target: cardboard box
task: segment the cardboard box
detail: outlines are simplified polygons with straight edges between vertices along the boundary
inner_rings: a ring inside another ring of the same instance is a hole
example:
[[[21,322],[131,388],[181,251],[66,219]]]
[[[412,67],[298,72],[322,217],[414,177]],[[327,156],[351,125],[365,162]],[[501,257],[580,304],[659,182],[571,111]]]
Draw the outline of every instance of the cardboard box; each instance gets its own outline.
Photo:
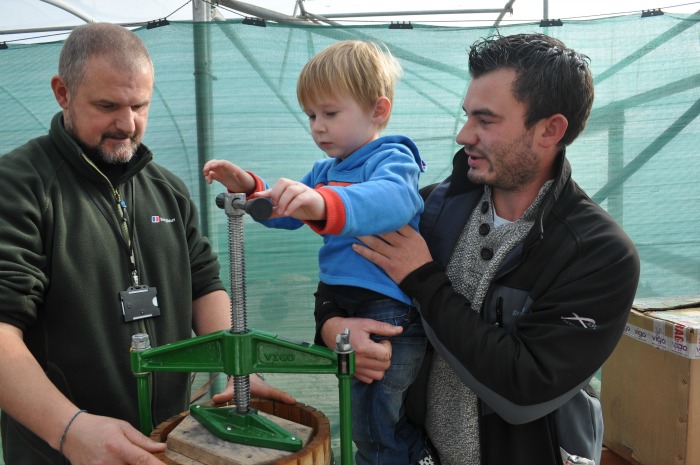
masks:
[[[637,299],[629,316],[625,332],[611,357],[604,364],[601,376],[601,398],[605,426],[604,445],[635,465],[700,465],[700,295],[680,298]]]

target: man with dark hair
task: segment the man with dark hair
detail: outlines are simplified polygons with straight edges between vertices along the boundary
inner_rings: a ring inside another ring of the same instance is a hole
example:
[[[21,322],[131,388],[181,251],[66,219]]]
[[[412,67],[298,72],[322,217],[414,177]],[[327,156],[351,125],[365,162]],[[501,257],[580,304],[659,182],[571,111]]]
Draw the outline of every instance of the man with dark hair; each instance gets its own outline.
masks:
[[[567,460],[576,463],[599,463],[602,445],[602,418],[598,400],[591,394],[588,383],[613,350],[623,331],[639,278],[639,258],[633,243],[615,221],[588,197],[573,180],[565,149],[583,130],[593,102],[593,82],[586,57],[566,47],[562,42],[539,33],[484,39],[472,45],[469,57],[471,81],[462,106],[468,119],[455,140],[464,147],[454,157],[452,175],[432,190],[427,198],[418,233],[408,227],[377,237],[360,237],[365,246],[355,245],[356,252],[383,268],[418,307],[433,350],[405,405],[414,421],[423,424],[443,464],[524,465],[560,465]],[[390,334],[389,328],[370,321],[331,316],[320,330],[327,345],[340,328],[349,327],[359,362],[357,372],[370,379],[380,379],[388,352],[367,338],[372,333]]]
[[[182,180],[152,161],[151,151],[141,142],[145,131],[154,82],[153,66],[145,46],[135,34],[120,26],[89,23],[74,30],[64,44],[59,63],[59,75],[52,77],[51,86],[62,111],[53,118],[49,132],[0,157],[0,183],[13,200],[0,203],[0,403],[4,462],[11,465],[108,463],[150,465],[161,463],[151,455],[165,447],[140,434],[136,381],[130,366],[129,350],[132,334],[147,332],[154,347],[190,337],[193,329],[198,335],[230,328],[230,302],[219,276],[219,263],[207,239],[200,234],[196,209]],[[154,423],[159,423],[188,408],[188,374],[184,373],[153,373],[152,404]],[[158,304],[150,318],[135,317],[123,311],[119,296],[130,289],[147,290]],[[294,398],[252,376],[250,389],[256,395],[293,403]],[[231,387],[214,399],[222,402],[233,397]],[[153,214],[169,221],[151,222]]]

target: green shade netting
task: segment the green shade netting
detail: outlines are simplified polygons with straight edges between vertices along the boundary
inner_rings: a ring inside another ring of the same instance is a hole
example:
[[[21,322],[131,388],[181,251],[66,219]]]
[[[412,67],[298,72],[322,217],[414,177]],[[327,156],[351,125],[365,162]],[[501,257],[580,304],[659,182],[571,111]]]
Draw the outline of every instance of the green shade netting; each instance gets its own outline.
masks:
[[[310,57],[332,43],[346,38],[384,41],[401,62],[405,73],[397,88],[392,119],[384,134],[401,133],[413,138],[428,166],[420,185],[441,181],[450,173],[452,156],[459,147],[453,141],[464,120],[461,104],[468,84],[467,49],[475,40],[496,32],[491,28],[453,28],[414,25],[414,29],[389,29],[386,25],[347,27],[293,26],[269,23],[264,28],[229,22],[201,24],[186,22],[136,31],[150,49],[156,70],[156,85],[145,142],[153,151],[157,161],[183,178],[200,208],[203,226],[222,258],[222,276],[228,281],[227,217],[214,204],[214,197],[225,189],[203,184],[201,168],[205,158],[226,158],[274,183],[278,177],[300,178],[323,153],[312,143],[306,118],[296,100],[296,76]],[[700,28],[700,15],[667,15],[651,17],[628,16],[586,21],[568,21],[561,27],[540,28],[536,23],[500,27],[500,33],[543,32],[563,40],[569,46],[590,57],[596,85],[596,100],[586,131],[567,149],[575,180],[624,227],[639,249],[643,265],[638,297],[700,294],[700,119]],[[246,218],[246,260],[249,327],[276,333],[294,340],[313,340],[313,295],[317,282],[316,254],[322,239],[306,228],[295,231],[268,230]],[[47,131],[52,115],[59,110],[48,83],[55,73],[62,42],[30,45],[12,45],[0,52],[0,107],[6,119],[0,127],[0,154]],[[337,441],[337,401],[335,376],[275,375],[272,381],[330,416]],[[198,146],[198,126],[204,130]]]

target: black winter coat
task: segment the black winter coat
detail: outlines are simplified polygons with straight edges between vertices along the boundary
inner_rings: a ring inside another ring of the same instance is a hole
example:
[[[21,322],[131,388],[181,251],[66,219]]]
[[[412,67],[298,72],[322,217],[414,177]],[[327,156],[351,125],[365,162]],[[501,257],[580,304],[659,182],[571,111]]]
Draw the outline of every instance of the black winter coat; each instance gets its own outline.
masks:
[[[483,186],[473,184],[467,178],[466,156],[462,149],[454,157],[452,175],[430,192],[420,225],[434,260],[411,273],[400,285],[419,309],[431,344],[469,388],[479,397],[481,410],[480,429],[483,465],[561,465],[560,446],[572,453],[591,458],[591,450],[600,453],[602,434],[599,402],[585,393],[589,381],[612,352],[621,337],[636,290],[640,270],[639,257],[631,240],[613,218],[591,200],[571,178],[571,168],[563,151],[559,156],[554,183],[543,202],[538,219],[526,238],[501,264],[480,309],[473,311],[468,300],[454,290],[444,271],[461,232],[483,192]],[[424,422],[427,367],[425,362],[422,374],[409,392],[406,402],[408,416],[416,423]]]

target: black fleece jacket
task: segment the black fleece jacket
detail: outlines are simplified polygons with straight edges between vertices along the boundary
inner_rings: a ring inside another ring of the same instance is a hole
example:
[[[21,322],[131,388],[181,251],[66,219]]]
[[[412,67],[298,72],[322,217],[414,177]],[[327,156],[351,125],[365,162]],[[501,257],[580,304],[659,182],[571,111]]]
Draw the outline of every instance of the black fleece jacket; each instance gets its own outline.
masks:
[[[172,173],[153,162],[151,153],[143,144],[124,172],[111,184],[87,162],[80,148],[66,132],[60,112],[53,120],[49,134],[35,139],[0,158],[0,180],[6,199],[0,206],[0,321],[21,328],[26,344],[52,382],[80,408],[96,414],[120,418],[139,428],[136,382],[131,370],[129,351],[131,336],[144,330],[150,334],[152,346],[157,346],[191,337],[192,323],[192,301],[212,291],[225,289],[219,277],[219,262],[208,241],[200,234],[196,209],[183,182]],[[129,323],[123,319],[119,293],[130,286],[129,248],[122,229],[115,193],[124,200],[141,283],[156,288],[161,316]],[[65,463],[59,454],[3,412],[2,431],[5,462],[9,464]],[[161,422],[187,408],[187,373],[153,373],[153,422]]]

